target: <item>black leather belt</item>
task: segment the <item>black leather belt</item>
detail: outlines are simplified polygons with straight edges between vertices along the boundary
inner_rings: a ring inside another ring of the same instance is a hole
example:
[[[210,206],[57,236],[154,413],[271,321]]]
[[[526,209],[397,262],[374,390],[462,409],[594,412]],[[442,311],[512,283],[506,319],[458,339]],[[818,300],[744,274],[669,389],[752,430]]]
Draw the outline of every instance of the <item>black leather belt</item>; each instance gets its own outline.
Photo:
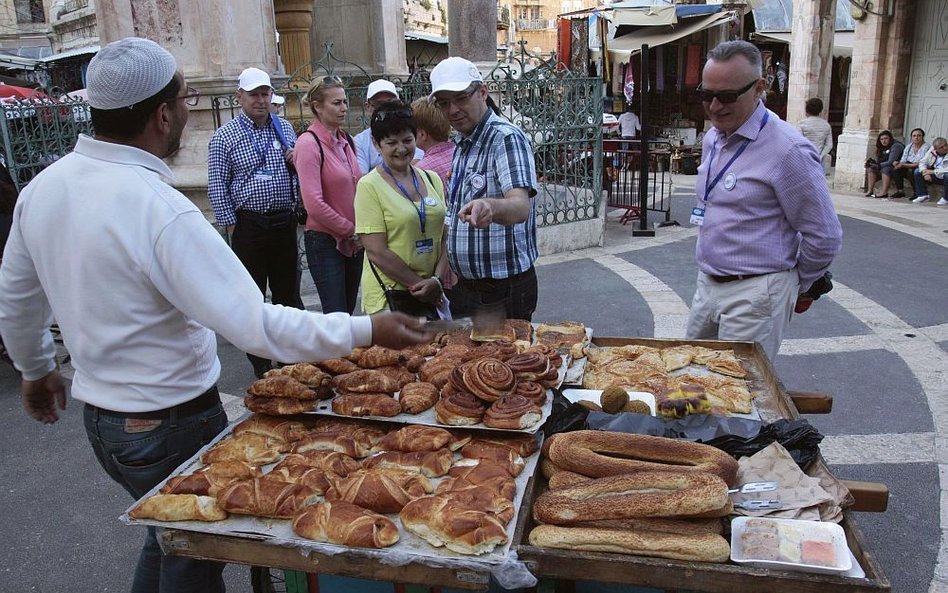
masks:
[[[720,276],[712,275],[708,275],[709,278],[715,282],[720,283],[726,283],[743,280],[749,279],[766,275],[766,273],[761,273],[757,274],[733,275],[724,275]]]
[[[144,412],[122,412],[110,410],[88,404],[93,410],[98,410],[101,414],[130,419],[165,419],[171,416],[172,411],[176,412],[178,417],[194,415],[208,410],[221,403],[219,391],[216,384],[205,392],[193,399],[173,407],[160,410]]]

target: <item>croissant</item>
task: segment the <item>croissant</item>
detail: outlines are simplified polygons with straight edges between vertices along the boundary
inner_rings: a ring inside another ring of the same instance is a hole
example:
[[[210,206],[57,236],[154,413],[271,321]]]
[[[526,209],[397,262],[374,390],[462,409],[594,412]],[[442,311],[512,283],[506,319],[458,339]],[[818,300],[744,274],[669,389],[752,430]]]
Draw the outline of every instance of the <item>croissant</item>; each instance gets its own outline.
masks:
[[[359,458],[367,456],[372,448],[365,443],[357,441],[353,437],[337,433],[315,433],[301,439],[294,444],[291,450],[294,453],[305,453],[309,451],[333,451],[345,454],[353,458]]]
[[[201,456],[201,461],[206,464],[224,461],[242,461],[255,465],[261,465],[271,463],[277,460],[282,452],[286,451],[287,446],[285,441],[252,433],[245,433],[237,436],[231,436],[224,438]]]
[[[297,466],[319,469],[333,473],[339,476],[345,476],[361,468],[361,464],[353,458],[343,453],[327,450],[309,450],[301,453],[290,453],[274,467],[272,472],[284,467]]]
[[[409,372],[417,373],[426,361],[427,360],[424,356],[420,355],[412,355],[406,362],[404,366]]]
[[[444,546],[453,551],[463,554],[477,555],[492,551],[496,546],[505,544],[508,540],[504,525],[494,514],[466,508],[447,497],[436,495],[419,498],[406,504],[398,515],[404,528],[424,539],[436,547]]]
[[[439,389],[430,383],[420,382],[412,382],[402,386],[399,395],[399,403],[403,412],[413,414],[418,414],[432,407],[439,400]]]
[[[398,401],[386,394],[372,393],[340,395],[332,401],[332,409],[334,413],[347,416],[364,417],[362,416],[393,417],[401,413],[401,407]]]
[[[485,459],[478,460],[467,460],[468,463],[460,462],[449,469],[448,474],[455,477],[461,477],[475,483],[481,483],[486,480],[497,476],[501,476],[505,478],[510,478],[514,477],[510,472],[508,467]]]
[[[380,346],[373,346],[361,352],[357,362],[360,367],[367,369],[400,365],[407,361],[407,357],[402,352]]]
[[[446,430],[436,427],[420,425],[409,425],[389,433],[378,443],[378,448],[383,451],[402,451],[406,452],[419,451],[435,451],[445,447],[455,440],[453,435]]]
[[[396,476],[387,472],[360,470],[336,481],[326,493],[326,500],[331,502],[344,501],[381,513],[391,513],[400,511],[407,503],[431,490],[430,482],[426,485],[417,481],[410,483],[406,482],[402,476]],[[423,479],[421,475],[415,474],[416,478]]]
[[[265,373],[264,377],[267,378],[282,375],[286,375],[298,381],[302,384],[316,392],[318,399],[327,399],[332,396],[331,380],[332,376],[310,363],[299,363],[270,370]]]
[[[455,484],[454,488],[443,490],[439,489],[438,496],[447,499],[451,505],[493,514],[497,516],[505,526],[514,516],[514,506],[511,499],[501,495],[495,490],[485,485],[467,484],[465,488]]]
[[[535,436],[526,434],[511,436],[500,436],[480,435],[477,440],[483,443],[487,443],[507,447],[513,450],[522,457],[526,458],[539,450],[539,444]]]
[[[169,522],[190,520],[201,521],[219,521],[227,518],[227,514],[218,504],[214,498],[207,496],[199,496],[191,494],[156,494],[146,499],[140,504],[129,512],[129,517],[136,519],[150,519]]]
[[[261,476],[262,472],[258,466],[242,461],[219,461],[207,465],[197,470],[197,473],[206,473],[218,477],[227,477],[241,479],[246,479]]]
[[[302,484],[311,488],[318,494],[322,495],[331,487],[334,479],[338,479],[340,477],[325,470],[309,467],[302,465],[287,465],[283,466],[277,466],[266,475],[267,478],[295,484]]]
[[[225,511],[238,514],[287,519],[292,518],[307,506],[318,501],[318,493],[310,487],[300,484],[294,484],[270,478],[263,477],[236,482],[218,493],[218,502]]]
[[[202,496],[215,496],[221,490],[241,478],[217,476],[206,472],[198,472],[188,475],[170,477],[160,490],[161,494],[190,494]]]
[[[284,397],[273,397],[253,395],[247,395],[244,399],[245,408],[253,412],[272,415],[295,415],[313,411],[314,407],[314,400],[306,400]]]
[[[397,382],[381,372],[373,369],[364,369],[358,371],[334,377],[332,384],[338,390],[343,390],[356,393],[395,393],[399,388]]]
[[[354,547],[375,548],[383,548],[395,544],[399,539],[398,529],[394,522],[382,515],[343,501],[318,503],[307,508],[294,519],[292,526],[294,532],[307,539]]]
[[[470,459],[487,460],[505,467],[510,475],[516,477],[521,473],[525,465],[524,459],[511,449],[502,445],[475,440],[464,446],[461,450],[462,457]]]
[[[405,368],[400,366],[388,366],[384,367],[380,367],[375,369],[395,381],[400,389],[405,385],[416,382],[417,378],[414,372],[412,372]]]
[[[409,452],[393,451],[381,453],[364,460],[363,467],[370,468],[374,467],[408,470],[419,472],[428,477],[436,477],[445,475],[450,469],[454,459],[453,454],[449,449],[445,448],[434,451],[423,451]]]
[[[477,483],[473,482],[461,477],[455,477],[449,476],[442,479],[439,484],[436,490],[436,494],[443,494],[452,491],[483,487],[512,502],[516,496],[517,488],[515,481],[511,477],[504,475],[499,475],[482,480]]]
[[[316,366],[333,376],[345,374],[360,370],[360,366],[353,362],[344,358],[336,358],[322,361],[316,362]]]
[[[273,376],[268,376],[253,383],[248,390],[248,395],[291,398],[305,400],[313,400],[317,399],[317,393],[299,381],[287,375],[282,374],[278,374]]]
[[[288,443],[298,440],[307,434],[308,430],[302,422],[288,420],[282,417],[259,414],[254,414],[234,427],[233,434],[238,435],[245,433],[254,433],[282,440]]]

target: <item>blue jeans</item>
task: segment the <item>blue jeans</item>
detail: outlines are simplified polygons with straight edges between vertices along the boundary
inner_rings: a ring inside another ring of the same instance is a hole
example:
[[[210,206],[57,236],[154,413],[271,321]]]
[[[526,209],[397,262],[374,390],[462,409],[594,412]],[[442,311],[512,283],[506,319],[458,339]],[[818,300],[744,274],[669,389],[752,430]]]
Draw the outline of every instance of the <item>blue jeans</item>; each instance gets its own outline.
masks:
[[[126,428],[127,419],[88,405],[84,406],[84,423],[87,435],[97,459],[108,475],[136,499],[141,497],[216,436],[228,425],[226,415],[221,406],[217,405],[203,412],[179,418],[173,410],[167,419],[150,421],[130,421],[130,427]],[[145,542],[141,551],[132,586],[131,593],[223,593],[225,589],[222,577],[223,563],[162,555],[153,527],[148,527]]]
[[[921,173],[920,167],[913,170],[914,186],[916,196],[929,195],[929,191],[926,184],[927,183]],[[932,183],[935,184],[939,183],[943,185],[944,189],[944,196],[948,199],[948,174],[945,174],[943,178],[939,179],[932,174]]]
[[[303,233],[308,266],[319,296],[323,313],[340,312],[353,313],[356,303],[363,265],[363,251],[351,257],[346,257],[337,250],[335,238],[326,233],[308,230]]]

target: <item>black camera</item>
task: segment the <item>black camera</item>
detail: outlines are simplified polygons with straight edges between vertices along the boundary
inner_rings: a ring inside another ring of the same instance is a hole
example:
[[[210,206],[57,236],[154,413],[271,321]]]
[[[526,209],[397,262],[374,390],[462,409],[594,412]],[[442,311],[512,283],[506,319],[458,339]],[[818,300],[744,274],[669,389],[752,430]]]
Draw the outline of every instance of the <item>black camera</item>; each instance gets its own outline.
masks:
[[[824,275],[815,281],[810,288],[803,294],[808,296],[814,300],[818,300],[823,295],[833,290],[832,273],[827,271]]]

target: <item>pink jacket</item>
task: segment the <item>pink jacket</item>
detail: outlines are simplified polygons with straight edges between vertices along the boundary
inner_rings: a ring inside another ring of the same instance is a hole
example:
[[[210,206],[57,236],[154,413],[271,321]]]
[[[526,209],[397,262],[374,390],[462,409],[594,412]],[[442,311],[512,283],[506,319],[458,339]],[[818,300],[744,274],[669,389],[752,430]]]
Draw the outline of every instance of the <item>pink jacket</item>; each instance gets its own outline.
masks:
[[[361,175],[356,154],[352,149],[344,132],[338,131],[333,135],[318,119],[314,119],[307,131],[316,135],[322,145],[325,162],[320,164],[320,151],[312,134],[304,133],[298,137],[293,156],[294,164],[298,174],[303,202],[308,213],[305,229],[327,233],[335,237],[339,251],[348,256],[355,254],[355,247],[349,239],[354,233],[355,225],[354,200],[357,182]]]

